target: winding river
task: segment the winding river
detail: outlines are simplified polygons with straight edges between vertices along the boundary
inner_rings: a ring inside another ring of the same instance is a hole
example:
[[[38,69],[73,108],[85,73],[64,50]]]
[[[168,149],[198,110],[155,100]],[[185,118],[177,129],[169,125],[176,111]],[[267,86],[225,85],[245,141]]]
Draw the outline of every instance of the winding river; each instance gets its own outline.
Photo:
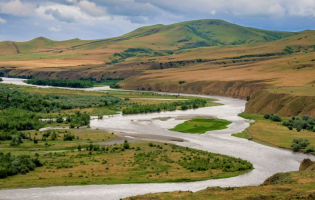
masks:
[[[299,153],[294,153],[288,150],[266,146],[250,141],[231,136],[231,134],[240,132],[249,127],[249,121],[237,116],[240,112],[244,111],[246,101],[242,100],[223,97],[199,95],[192,95],[182,94],[188,96],[194,96],[218,99],[218,102],[225,105],[220,106],[201,108],[194,110],[155,113],[151,114],[128,115],[128,116],[117,115],[110,117],[105,117],[101,120],[93,119],[91,122],[91,127],[118,133],[130,138],[139,138],[170,142],[178,145],[241,158],[249,161],[253,164],[255,169],[246,174],[231,178],[210,180],[185,183],[164,183],[109,185],[68,186],[41,188],[6,190],[0,190],[0,199],[51,199],[55,200],[62,199],[76,200],[91,199],[98,199],[115,200],[131,196],[152,193],[173,191],[180,190],[185,191],[189,190],[194,192],[200,190],[213,186],[219,186],[223,187],[257,185],[262,184],[265,179],[274,174],[280,172],[297,171],[301,161],[305,158],[315,159],[313,156]],[[197,134],[188,134],[170,131],[168,129],[173,127],[180,123],[184,122],[183,118],[192,118],[196,116],[206,116],[213,116],[234,122],[225,130],[211,131],[201,135]],[[3,78],[5,83],[10,83],[20,85],[26,84],[19,79],[13,79]],[[103,90],[107,88],[94,88],[91,90]],[[162,117],[168,118],[168,120],[157,120]]]

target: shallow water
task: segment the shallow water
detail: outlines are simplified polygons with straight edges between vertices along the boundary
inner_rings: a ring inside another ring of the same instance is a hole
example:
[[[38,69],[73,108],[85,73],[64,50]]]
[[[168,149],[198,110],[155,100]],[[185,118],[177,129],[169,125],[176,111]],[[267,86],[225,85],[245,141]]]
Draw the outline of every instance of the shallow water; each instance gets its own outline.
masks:
[[[91,127],[111,131],[121,132],[130,137],[134,135],[151,136],[169,136],[183,139],[184,142],[171,141],[179,145],[240,158],[250,161],[254,166],[254,170],[246,174],[231,178],[210,180],[187,183],[139,184],[74,186],[8,190],[0,191],[1,198],[6,199],[67,199],[71,200],[90,199],[119,199],[125,197],[150,193],[173,191],[179,190],[186,191],[198,191],[210,186],[222,186],[220,187],[257,185],[262,184],[265,179],[278,172],[297,171],[301,161],[305,158],[315,158],[312,156],[299,153],[294,153],[291,151],[262,145],[251,141],[231,136],[231,134],[241,132],[249,126],[249,121],[237,116],[240,113],[244,111],[246,101],[224,97],[217,97],[201,95],[186,95],[189,96],[198,96],[218,99],[224,105],[193,110],[155,113],[151,114],[130,115],[126,116],[118,115],[111,117],[105,117],[101,120],[93,119],[91,122]],[[176,118],[183,116],[197,116],[215,116],[219,118],[228,120],[233,122],[226,130],[211,131],[201,135],[197,134],[186,134],[167,130],[186,120],[176,120]],[[151,120],[160,117],[171,117],[171,119],[165,121],[157,120]],[[10,82],[15,84],[16,80]]]

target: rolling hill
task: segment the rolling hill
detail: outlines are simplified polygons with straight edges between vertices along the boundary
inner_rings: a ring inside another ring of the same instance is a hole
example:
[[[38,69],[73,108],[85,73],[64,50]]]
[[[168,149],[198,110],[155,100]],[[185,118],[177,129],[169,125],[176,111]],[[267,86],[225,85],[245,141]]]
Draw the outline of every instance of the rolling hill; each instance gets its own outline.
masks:
[[[221,20],[197,20],[195,21],[191,21],[168,25],[158,25],[143,27],[122,36],[113,38],[97,40],[87,41],[76,39],[65,41],[55,41],[42,37],[36,38],[27,42],[14,42],[18,47],[21,53],[30,53],[48,51],[71,48],[72,49],[80,49],[84,48],[93,49],[101,48],[112,43],[119,43],[122,45],[128,45],[141,46],[155,49],[159,48],[164,49],[185,49],[209,46],[221,46],[232,45],[253,44],[263,42],[273,41],[299,34],[298,33],[291,32],[269,31],[235,25]],[[8,41],[0,42],[0,55],[17,53],[16,49],[9,40]]]

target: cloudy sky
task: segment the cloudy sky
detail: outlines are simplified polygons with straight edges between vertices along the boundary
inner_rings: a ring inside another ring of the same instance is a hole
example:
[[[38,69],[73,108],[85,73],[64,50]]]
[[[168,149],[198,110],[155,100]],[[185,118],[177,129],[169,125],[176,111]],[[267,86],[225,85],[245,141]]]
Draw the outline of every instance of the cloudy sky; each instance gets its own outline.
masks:
[[[26,41],[37,37],[42,36],[56,40],[63,40],[75,38],[86,39],[91,39],[106,38],[121,35],[142,26],[158,24],[170,24],[183,21],[199,19],[221,19],[242,25],[271,30],[278,30],[299,31],[307,29],[311,29],[315,30],[315,0],[0,0],[0,40]]]

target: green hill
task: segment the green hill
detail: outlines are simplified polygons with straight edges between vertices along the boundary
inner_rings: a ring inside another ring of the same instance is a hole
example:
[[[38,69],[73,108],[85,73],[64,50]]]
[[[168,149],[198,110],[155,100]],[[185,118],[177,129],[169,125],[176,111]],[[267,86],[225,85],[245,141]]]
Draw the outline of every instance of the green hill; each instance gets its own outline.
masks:
[[[142,47],[168,49],[181,49],[194,48],[208,46],[217,46],[234,45],[251,44],[272,41],[299,34],[294,32],[269,31],[246,27],[233,24],[220,20],[208,20],[197,20],[168,25],[158,25],[142,27],[122,36],[112,38],[97,40],[85,41],[77,39],[65,41],[54,41],[46,38],[40,37],[27,42],[15,42],[21,53],[28,53],[45,49],[49,50],[62,48],[81,49],[92,49],[103,48],[111,44],[131,45],[135,47]],[[0,54],[4,52],[4,49],[8,49],[12,42],[5,41],[0,43]],[[5,54],[12,53],[16,53],[15,48],[11,47],[9,49]]]

